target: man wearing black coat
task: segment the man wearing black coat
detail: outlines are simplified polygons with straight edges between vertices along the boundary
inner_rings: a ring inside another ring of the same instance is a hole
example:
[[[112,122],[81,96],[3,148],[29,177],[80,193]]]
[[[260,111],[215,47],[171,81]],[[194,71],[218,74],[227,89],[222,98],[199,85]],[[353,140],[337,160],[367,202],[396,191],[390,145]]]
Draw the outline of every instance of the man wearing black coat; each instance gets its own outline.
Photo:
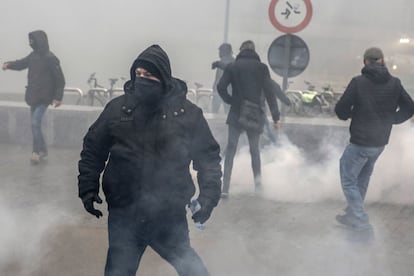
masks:
[[[47,35],[43,30],[38,30],[29,33],[29,43],[33,51],[27,56],[21,59],[13,61],[5,62],[2,67],[3,70],[21,70],[28,69],[28,82],[25,94],[26,103],[30,106],[31,116],[31,123],[33,138],[33,152],[30,160],[33,165],[38,163],[47,156],[47,148],[41,127],[44,114],[51,103],[55,107],[60,106],[63,96],[65,81],[60,65],[59,59],[49,50],[49,45]]]
[[[108,206],[109,216],[108,220],[109,246],[105,271],[106,276],[123,275],[121,276],[135,275],[142,255],[146,247],[150,246],[176,269],[179,275],[209,275],[202,261],[190,245],[186,215],[186,206],[196,191],[189,169],[191,161],[197,174],[199,191],[198,200],[202,208],[192,216],[193,221],[203,223],[208,220],[220,197],[221,177],[219,146],[212,134],[200,108],[196,106],[186,99],[187,88],[184,82],[172,77],[169,58],[162,48],[157,45],[152,45],[141,53],[133,63],[130,70],[131,78],[124,86],[125,94],[109,102],[95,123],[91,126],[84,139],[84,144],[79,163],[79,195],[87,211],[99,218],[103,214],[94,208],[94,204],[103,202],[98,195],[100,183],[100,174],[104,170],[102,186]]]
[[[217,86],[218,91],[224,102],[230,105],[230,110],[226,122],[228,125],[228,141],[224,165],[223,182],[222,197],[227,197],[229,190],[234,157],[236,152],[239,138],[242,132],[246,131],[249,143],[254,180],[256,191],[261,191],[261,170],[259,144],[260,135],[263,131],[264,119],[262,120],[260,128],[257,130],[246,129],[239,123],[240,111],[243,100],[247,100],[259,106],[263,107],[263,102],[266,98],[271,113],[275,128],[279,128],[279,112],[268,68],[264,63],[261,63],[259,56],[255,51],[255,47],[253,42],[249,40],[242,43],[240,48],[240,52],[237,56],[235,61],[227,66]],[[231,83],[233,94],[229,95],[228,88]]]
[[[215,80],[213,84],[213,93],[212,98],[211,109],[212,113],[218,113],[221,105],[223,105],[224,113],[227,114],[229,110],[229,105],[223,102],[220,96],[217,91],[217,85],[223,74],[224,70],[226,66],[234,61],[233,53],[231,44],[227,43],[222,43],[219,48],[219,54],[220,60],[213,62],[211,68],[216,70]],[[231,95],[231,87],[229,87],[230,93]]]
[[[337,215],[336,220],[340,223],[350,227],[358,233],[363,234],[362,238],[372,238],[373,231],[367,214],[364,208],[364,200],[368,188],[370,177],[373,171],[376,161],[388,143],[393,124],[399,124],[410,118],[414,113],[414,102],[403,87],[399,79],[390,75],[384,63],[384,56],[381,49],[374,47],[366,50],[364,54],[364,66],[362,70],[362,74],[353,78],[348,85],[344,93],[336,105],[335,111],[339,119],[344,120],[351,119],[350,130],[350,144],[346,147],[340,160],[340,176],[342,187],[347,203],[344,215]]]

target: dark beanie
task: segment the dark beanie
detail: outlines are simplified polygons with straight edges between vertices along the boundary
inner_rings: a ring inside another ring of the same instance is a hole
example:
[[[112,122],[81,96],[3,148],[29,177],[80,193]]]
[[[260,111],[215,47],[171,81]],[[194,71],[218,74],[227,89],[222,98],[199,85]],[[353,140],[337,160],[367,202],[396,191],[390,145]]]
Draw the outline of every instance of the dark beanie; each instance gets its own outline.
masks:
[[[255,50],[255,45],[253,41],[251,40],[246,40],[248,41],[244,41],[241,45],[239,50],[241,51],[244,50],[248,49],[253,50]]]
[[[148,61],[144,60],[137,60],[134,67],[135,67],[135,71],[137,67],[142,68],[149,72],[150,74],[157,78],[162,82],[164,82],[164,81],[158,68],[152,63]]]
[[[370,62],[375,62],[379,60],[384,58],[384,55],[381,49],[377,47],[370,47],[372,48],[368,48],[364,53],[364,60],[366,60]]]

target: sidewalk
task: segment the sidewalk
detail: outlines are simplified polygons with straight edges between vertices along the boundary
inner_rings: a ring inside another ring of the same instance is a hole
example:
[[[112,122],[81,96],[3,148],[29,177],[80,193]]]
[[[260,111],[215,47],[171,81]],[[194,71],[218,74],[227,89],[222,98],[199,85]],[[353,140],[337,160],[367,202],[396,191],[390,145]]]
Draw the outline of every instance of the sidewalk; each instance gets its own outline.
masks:
[[[346,231],[336,223],[334,217],[343,207],[343,202],[331,200],[312,203],[294,203],[269,200],[250,194],[239,194],[219,203],[204,231],[198,231],[189,220],[189,225],[192,244],[205,262],[213,276],[245,275],[268,276],[278,275],[291,276],[313,275],[342,276],[364,275],[405,276],[414,275],[414,206],[394,205],[375,202],[367,206],[376,235],[375,241],[369,244],[349,242]],[[26,146],[0,144],[0,226],[0,275],[27,276],[103,276],[107,246],[106,215],[98,220],[85,212],[77,195],[77,162],[79,158],[79,150],[72,150],[51,148],[48,163],[36,166],[29,166],[30,149]],[[169,265],[149,248],[142,259],[138,275],[147,276],[161,276],[177,275]]]

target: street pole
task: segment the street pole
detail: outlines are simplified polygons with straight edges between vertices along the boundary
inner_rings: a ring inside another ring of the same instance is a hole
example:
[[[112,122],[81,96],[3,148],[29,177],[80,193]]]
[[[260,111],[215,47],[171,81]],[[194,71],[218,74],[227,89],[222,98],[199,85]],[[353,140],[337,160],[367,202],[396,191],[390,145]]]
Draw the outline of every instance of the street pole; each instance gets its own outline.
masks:
[[[226,3],[225,17],[224,34],[224,40],[223,42],[227,43],[228,41],[228,36],[229,20],[230,4],[230,0],[227,0]]]

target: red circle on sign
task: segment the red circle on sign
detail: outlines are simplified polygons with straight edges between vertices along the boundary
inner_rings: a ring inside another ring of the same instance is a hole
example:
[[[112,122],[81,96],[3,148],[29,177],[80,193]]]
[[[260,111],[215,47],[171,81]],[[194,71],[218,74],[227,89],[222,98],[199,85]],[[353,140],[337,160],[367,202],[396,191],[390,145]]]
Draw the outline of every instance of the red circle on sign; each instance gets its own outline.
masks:
[[[279,0],[272,0],[269,7],[269,17],[271,22],[273,26],[282,32],[289,33],[295,33],[300,31],[306,27],[309,23],[311,19],[312,15],[312,5],[310,1],[311,0],[303,0],[305,4],[306,8],[306,15],[302,22],[296,26],[292,27],[288,27],[283,25],[276,19],[275,12],[276,5]]]

